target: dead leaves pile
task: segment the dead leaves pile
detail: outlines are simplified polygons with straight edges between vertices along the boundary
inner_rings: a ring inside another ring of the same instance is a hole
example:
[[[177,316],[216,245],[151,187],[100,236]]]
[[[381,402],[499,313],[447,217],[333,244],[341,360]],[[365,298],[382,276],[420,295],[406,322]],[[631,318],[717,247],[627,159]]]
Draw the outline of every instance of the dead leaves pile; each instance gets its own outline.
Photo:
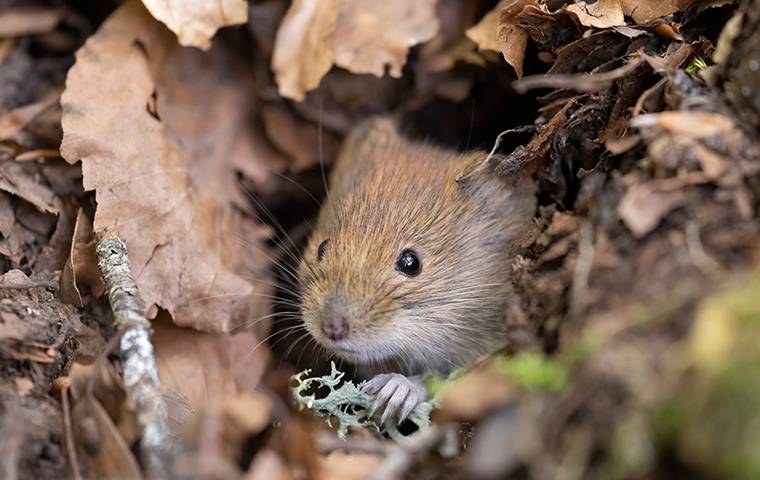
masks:
[[[122,389],[117,363],[108,362],[113,341],[93,249],[95,234],[112,230],[127,242],[134,277],[154,322],[154,340],[163,394],[169,410],[178,478],[390,478],[412,470],[435,476],[456,472],[469,477],[504,477],[526,471],[538,478],[554,477],[572,461],[577,472],[603,475],[626,464],[622,477],[657,469],[652,456],[620,456],[631,431],[637,432],[636,453],[651,440],[642,413],[679,382],[655,394],[640,379],[657,375],[660,357],[686,328],[681,324],[653,340],[634,328],[642,307],[675,296],[672,312],[692,303],[712,274],[729,271],[757,252],[758,146],[731,109],[713,94],[720,86],[720,65],[711,64],[719,29],[735,10],[734,2],[719,0],[656,1],[426,0],[285,0],[197,2],[129,0],[111,12],[80,12],[73,7],[19,6],[0,13],[0,251],[4,274],[0,283],[0,353],[4,367],[0,402],[29,414],[35,401],[50,427],[33,431],[3,422],[0,433],[14,441],[0,444],[3,457],[17,459],[28,476],[141,477],[134,413]],[[314,420],[289,411],[286,377],[263,344],[274,286],[271,266],[285,256],[270,246],[267,208],[276,209],[292,233],[305,231],[300,222],[317,208],[307,196],[322,193],[321,164],[333,160],[342,136],[362,117],[391,113],[424,138],[432,130],[443,143],[488,148],[498,133],[512,126],[525,127],[506,132],[488,161],[497,175],[534,174],[544,203],[526,254],[512,265],[524,303],[514,307],[523,325],[534,325],[546,350],[560,349],[569,372],[587,354],[586,332],[600,349],[574,373],[572,386],[560,393],[535,391],[489,362],[446,389],[435,429],[399,448],[356,433],[346,445],[326,442]],[[20,449],[24,438],[40,438],[41,432],[60,449],[55,461],[40,463],[43,453]],[[540,104],[521,109],[517,91]],[[56,394],[62,410],[50,414],[51,391]]]

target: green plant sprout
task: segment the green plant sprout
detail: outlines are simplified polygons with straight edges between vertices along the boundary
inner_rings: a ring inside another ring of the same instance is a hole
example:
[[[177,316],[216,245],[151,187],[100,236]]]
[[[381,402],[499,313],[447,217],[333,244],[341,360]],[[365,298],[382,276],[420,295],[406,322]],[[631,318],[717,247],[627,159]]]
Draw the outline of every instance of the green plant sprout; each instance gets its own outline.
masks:
[[[333,362],[331,362],[331,374],[320,377],[309,377],[311,370],[307,369],[291,377],[291,381],[295,383],[291,388],[291,392],[299,410],[308,409],[318,416],[323,417],[328,425],[333,428],[333,418],[338,419],[337,434],[340,438],[345,439],[349,428],[356,426],[364,427],[380,436],[386,436],[397,442],[405,437],[398,429],[395,419],[387,419],[384,424],[380,424],[380,414],[373,414],[372,409],[376,396],[362,392],[361,388],[365,382],[355,385],[351,380],[343,381],[345,373],[338,370]],[[427,401],[418,404],[407,419],[415,424],[420,430],[430,426],[430,414],[435,406],[433,402]],[[314,386],[327,388],[329,393],[317,399],[317,393],[306,394]]]

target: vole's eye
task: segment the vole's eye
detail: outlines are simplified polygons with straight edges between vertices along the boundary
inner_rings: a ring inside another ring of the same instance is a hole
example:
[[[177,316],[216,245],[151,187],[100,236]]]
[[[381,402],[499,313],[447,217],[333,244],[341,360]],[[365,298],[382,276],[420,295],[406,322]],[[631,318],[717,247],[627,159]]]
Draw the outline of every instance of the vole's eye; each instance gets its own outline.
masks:
[[[421,262],[418,255],[414,250],[407,249],[402,251],[396,261],[396,270],[408,276],[417,276],[421,271]]]
[[[328,245],[329,239],[326,239],[319,244],[317,251],[317,260],[319,263],[322,259],[325,253],[326,249]]]

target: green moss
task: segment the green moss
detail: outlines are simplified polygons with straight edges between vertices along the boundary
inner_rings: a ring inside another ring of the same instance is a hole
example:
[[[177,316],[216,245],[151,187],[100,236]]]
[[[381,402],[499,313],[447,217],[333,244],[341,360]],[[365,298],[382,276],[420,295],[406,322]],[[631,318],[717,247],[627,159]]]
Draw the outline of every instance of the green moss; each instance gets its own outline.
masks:
[[[551,359],[540,353],[534,352],[523,352],[510,357],[500,357],[495,360],[495,364],[498,370],[511,378],[522,387],[528,390],[560,391],[566,384],[568,377],[568,368],[557,360]]]
[[[691,59],[688,65],[686,66],[685,71],[690,74],[694,74],[703,69],[707,67],[707,64],[705,60],[699,56],[695,56],[691,58]]]
[[[696,321],[690,335],[687,352],[692,374],[683,391],[678,394],[670,408],[678,407],[681,411],[669,418],[662,415],[658,418],[661,430],[676,438],[677,447],[684,461],[720,477],[740,479],[760,478],[760,373],[760,272],[756,272],[741,286],[712,296],[702,302],[697,311]]]

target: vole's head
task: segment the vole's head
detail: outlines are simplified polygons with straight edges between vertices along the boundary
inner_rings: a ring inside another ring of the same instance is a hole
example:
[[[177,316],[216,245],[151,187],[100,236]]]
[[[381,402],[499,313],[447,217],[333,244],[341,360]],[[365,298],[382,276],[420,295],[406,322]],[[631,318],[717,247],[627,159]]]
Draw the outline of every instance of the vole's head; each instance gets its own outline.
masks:
[[[504,323],[501,316],[509,291],[509,246],[519,228],[528,225],[534,206],[532,193],[517,198],[505,184],[495,177],[478,186],[457,184],[455,177],[466,164],[485,155],[466,156],[402,139],[388,120],[376,120],[355,131],[347,141],[332,177],[330,190],[298,270],[305,327],[319,343],[342,358],[361,365],[383,365],[405,371],[433,368],[444,371],[469,361],[494,344],[494,337],[503,340]]]

